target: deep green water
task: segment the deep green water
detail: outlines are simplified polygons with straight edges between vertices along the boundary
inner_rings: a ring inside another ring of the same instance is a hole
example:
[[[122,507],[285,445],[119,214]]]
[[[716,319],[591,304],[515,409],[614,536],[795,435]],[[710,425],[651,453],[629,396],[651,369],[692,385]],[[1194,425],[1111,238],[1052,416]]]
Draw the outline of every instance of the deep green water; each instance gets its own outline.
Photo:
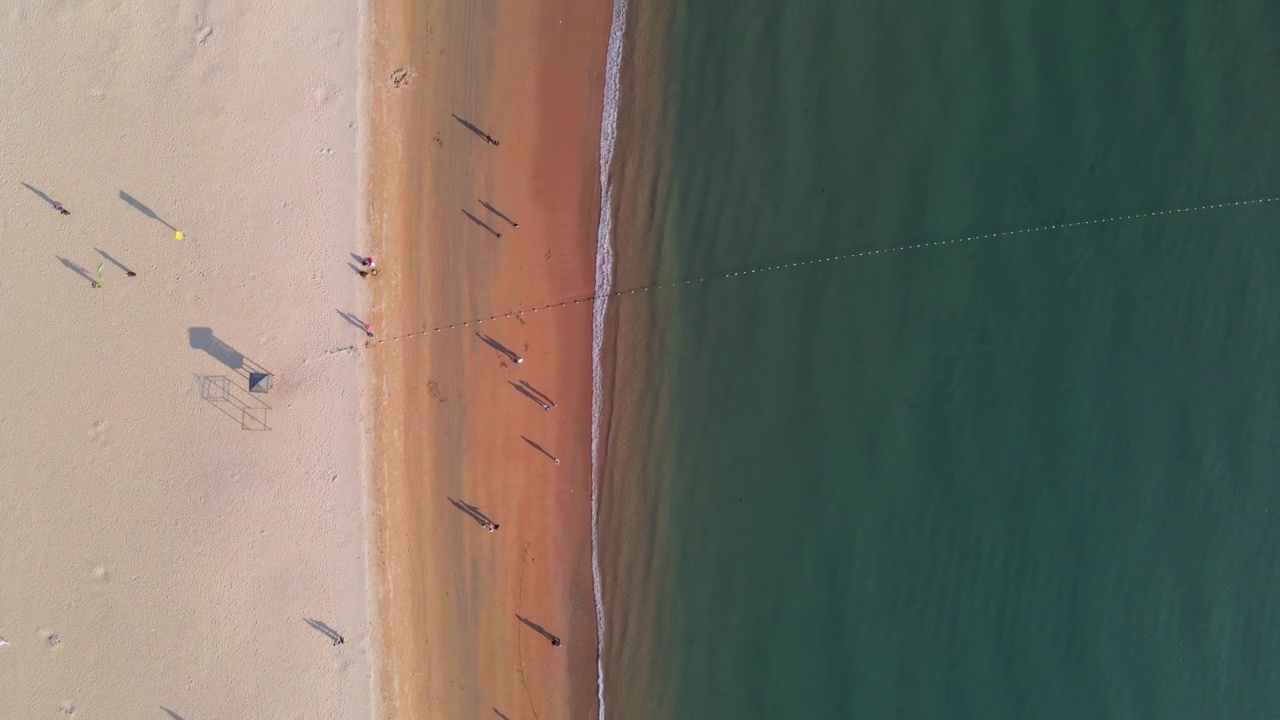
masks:
[[[723,280],[619,302],[618,410],[605,486],[608,717],[612,719],[897,718],[1276,718],[1280,708],[1280,202],[989,239]],[[619,147],[619,153],[660,153],[653,223],[637,238],[653,261],[620,266],[619,284],[700,276],[854,251],[1280,194],[1280,2],[937,2],[917,0],[657,0],[674,3],[667,24],[627,38],[668,58],[651,111],[671,123],[664,147]],[[616,201],[631,203],[643,190],[632,182]],[[641,322],[649,324],[643,341],[629,342]]]

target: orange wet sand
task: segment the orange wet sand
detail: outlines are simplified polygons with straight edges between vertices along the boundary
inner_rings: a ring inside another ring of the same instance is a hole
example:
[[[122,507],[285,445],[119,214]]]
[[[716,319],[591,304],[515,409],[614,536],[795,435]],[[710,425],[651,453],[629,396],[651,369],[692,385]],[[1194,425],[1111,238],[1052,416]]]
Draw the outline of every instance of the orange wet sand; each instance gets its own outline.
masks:
[[[374,573],[381,657],[377,673],[380,718],[474,718],[498,711],[510,717],[581,718],[595,715],[596,627],[590,568],[590,306],[584,304],[370,347],[375,431],[371,470],[374,498]],[[370,250],[383,270],[375,282],[372,324],[379,339],[591,294],[598,210],[598,140],[609,5],[603,1],[521,0],[499,4],[381,0],[372,6],[367,34],[370,138],[367,190]],[[501,527],[491,534],[449,502],[452,498],[474,505]],[[516,390],[523,379],[557,402],[549,412]],[[481,341],[476,329],[523,357],[518,366]],[[564,640],[560,648],[516,619],[519,614]],[[501,142],[495,148],[455,119],[455,114]],[[521,225],[518,230],[480,204],[482,199]],[[524,441],[523,435],[561,459],[559,466]],[[503,236],[498,238],[465,215],[465,210]]]

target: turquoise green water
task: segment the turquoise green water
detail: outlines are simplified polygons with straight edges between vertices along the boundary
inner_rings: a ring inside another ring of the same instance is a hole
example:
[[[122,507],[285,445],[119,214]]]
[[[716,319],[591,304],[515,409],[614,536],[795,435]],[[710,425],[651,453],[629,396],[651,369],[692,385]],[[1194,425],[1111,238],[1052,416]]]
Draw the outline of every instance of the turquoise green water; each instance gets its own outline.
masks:
[[[1280,206],[1263,204],[948,245],[720,281],[619,302],[618,401],[605,485],[607,637],[605,665],[609,718],[1272,718],[1280,714]],[[1264,2],[870,2],[866,0],[675,0],[668,22],[629,38],[666,54],[656,112],[671,124],[658,181],[625,187],[619,204],[652,192],[654,216],[639,238],[653,260],[623,262],[619,284],[713,274],[800,259],[1072,221],[1279,194],[1280,4]]]

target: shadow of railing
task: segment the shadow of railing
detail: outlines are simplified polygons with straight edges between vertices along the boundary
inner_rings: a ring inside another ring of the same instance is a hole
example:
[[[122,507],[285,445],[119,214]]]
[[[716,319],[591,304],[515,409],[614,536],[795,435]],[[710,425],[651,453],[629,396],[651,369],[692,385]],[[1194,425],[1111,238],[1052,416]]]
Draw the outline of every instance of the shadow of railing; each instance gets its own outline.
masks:
[[[201,398],[210,405],[240,424],[241,428],[246,430],[265,431],[271,429],[268,424],[268,412],[271,408],[260,398],[237,386],[229,376],[215,375],[197,375],[197,379],[200,385]]]

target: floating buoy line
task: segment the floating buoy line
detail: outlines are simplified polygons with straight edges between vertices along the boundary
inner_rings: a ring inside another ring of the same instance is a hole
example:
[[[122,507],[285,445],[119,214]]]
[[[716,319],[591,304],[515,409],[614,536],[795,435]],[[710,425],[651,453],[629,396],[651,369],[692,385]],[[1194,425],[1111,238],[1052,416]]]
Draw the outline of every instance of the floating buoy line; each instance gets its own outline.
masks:
[[[1280,195],[1247,200],[1217,203],[1063,223],[992,233],[966,236],[942,240],[834,255],[814,259],[783,263],[751,269],[660,283],[515,310],[502,314],[484,317],[377,340],[373,344],[382,344],[470,327],[527,314],[574,306],[604,298],[617,298],[635,294],[699,284],[711,281],[773,272],[796,268],[963,243],[1096,225],[1108,224],[1214,210],[1266,204],[1280,201]]]

